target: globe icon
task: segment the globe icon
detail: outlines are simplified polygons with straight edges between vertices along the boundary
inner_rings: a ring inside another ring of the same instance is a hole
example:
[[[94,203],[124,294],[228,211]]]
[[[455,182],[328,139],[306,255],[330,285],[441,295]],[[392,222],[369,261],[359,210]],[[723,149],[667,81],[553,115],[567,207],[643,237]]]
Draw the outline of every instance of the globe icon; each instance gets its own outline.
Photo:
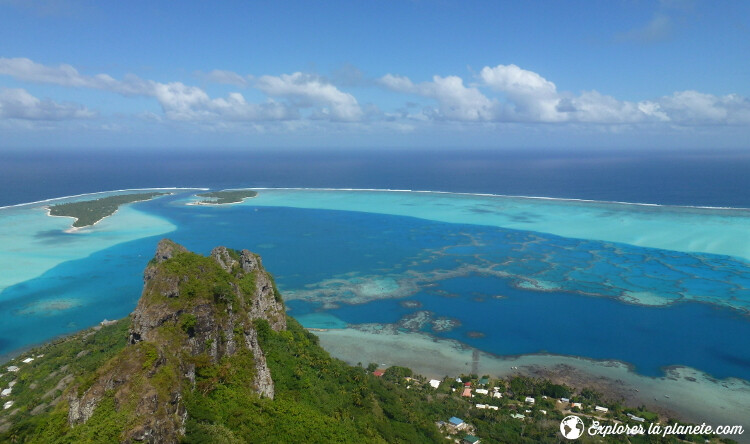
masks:
[[[577,416],[571,415],[566,417],[561,421],[560,426],[560,431],[562,435],[566,438],[571,440],[579,438],[583,434],[584,430],[584,425],[582,420]]]

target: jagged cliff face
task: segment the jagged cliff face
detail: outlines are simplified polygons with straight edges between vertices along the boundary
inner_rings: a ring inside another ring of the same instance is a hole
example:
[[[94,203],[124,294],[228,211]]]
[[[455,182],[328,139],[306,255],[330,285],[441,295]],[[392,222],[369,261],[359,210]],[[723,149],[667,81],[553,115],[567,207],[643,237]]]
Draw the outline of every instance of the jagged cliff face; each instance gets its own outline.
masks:
[[[82,384],[70,392],[68,421],[71,426],[85,422],[95,414],[98,406],[113,397],[114,409],[128,419],[124,442],[176,442],[183,433],[186,416],[184,394],[211,382],[212,375],[202,375],[201,370],[238,356],[246,357],[252,364],[252,381],[248,381],[259,395],[270,398],[274,397],[274,383],[253,323],[264,319],[274,331],[286,330],[285,310],[272,279],[263,267],[260,258],[247,250],[239,252],[222,247],[215,248],[208,258],[188,252],[184,247],[165,239],[160,242],[155,256],[145,271],[143,294],[133,314],[128,347],[99,371],[90,385]]]

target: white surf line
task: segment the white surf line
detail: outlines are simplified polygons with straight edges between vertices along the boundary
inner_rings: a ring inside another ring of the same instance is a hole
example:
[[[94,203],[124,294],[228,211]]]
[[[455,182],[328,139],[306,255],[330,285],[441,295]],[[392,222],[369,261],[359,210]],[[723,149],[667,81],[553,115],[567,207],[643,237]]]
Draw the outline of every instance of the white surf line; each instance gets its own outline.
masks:
[[[616,204],[655,207],[688,208],[695,209],[726,210],[731,210],[750,211],[750,208],[742,207],[697,206],[683,205],[675,205],[633,202],[611,201],[571,198],[562,198],[538,196],[510,195],[486,193],[474,193],[426,190],[394,189],[358,188],[316,188],[294,187],[256,187],[254,188],[237,188],[237,190],[247,189],[256,190],[288,190],[292,191],[296,190],[305,191],[353,191],[407,193],[416,193],[439,194],[470,196],[511,198],[575,202]]]
[[[197,187],[160,187],[156,188],[137,188],[102,191],[66,196],[52,198],[36,201],[5,206],[0,206],[0,210],[5,209],[33,205],[65,199],[111,193],[119,192],[136,191],[166,190],[183,190],[188,191],[192,190],[209,191],[211,188]]]
[[[524,199],[578,202],[628,205],[652,207],[687,208],[694,209],[750,211],[750,208],[744,207],[694,206],[686,205],[674,205],[632,202],[595,200],[589,199],[547,197],[541,196],[510,195],[487,193],[479,193],[457,192],[430,190],[392,189],[364,188],[326,188],[304,187],[245,187],[241,188],[228,188],[222,190],[267,190],[332,191],[377,192],[410,193],[442,194],[466,196],[513,198]],[[117,192],[159,190],[186,190],[210,191],[212,188],[200,187],[159,187],[157,188],[139,188],[104,191],[52,198],[43,200],[0,207],[2,209],[32,205],[70,198]]]

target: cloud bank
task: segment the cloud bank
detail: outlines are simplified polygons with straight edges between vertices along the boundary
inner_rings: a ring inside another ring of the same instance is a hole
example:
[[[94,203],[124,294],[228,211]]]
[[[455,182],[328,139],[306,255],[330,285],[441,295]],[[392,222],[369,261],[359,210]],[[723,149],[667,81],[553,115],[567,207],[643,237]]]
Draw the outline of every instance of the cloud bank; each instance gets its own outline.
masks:
[[[476,86],[465,87],[461,78],[455,76],[443,77],[435,76],[432,81],[415,84],[407,77],[388,74],[379,79],[380,84],[393,91],[418,95],[434,99],[438,103],[433,109],[433,115],[440,119],[472,121],[542,123],[626,124],[649,123],[667,123],[679,125],[741,125],[750,124],[750,100],[735,94],[719,96],[691,91],[676,92],[671,95],[638,102],[624,101],[592,90],[579,93],[560,92],[554,83],[535,73],[511,64],[484,67],[478,74]],[[497,93],[498,97],[488,97],[479,88]]]
[[[477,74],[465,78],[457,75],[434,76],[429,80],[418,82],[398,73],[389,73],[371,81],[363,81],[361,72],[357,71],[357,82],[350,83],[353,89],[394,93],[402,98],[403,108],[381,110],[379,103],[360,103],[356,96],[318,75],[300,72],[276,75],[245,75],[219,69],[195,75],[208,83],[240,88],[265,98],[250,102],[243,93],[234,90],[221,97],[212,97],[204,88],[177,81],[163,82],[127,75],[117,79],[107,74],[85,75],[69,64],[49,66],[24,58],[0,58],[0,74],[25,83],[56,85],[61,87],[104,91],[127,97],[146,97],[154,99],[161,109],[165,121],[218,124],[287,122],[287,128],[307,127],[322,121],[363,129],[366,125],[383,127],[384,122],[399,128],[420,124],[440,125],[449,122],[467,125],[474,123],[566,124],[591,125],[661,125],[690,127],[724,125],[745,126],[750,124],[750,99],[736,94],[720,96],[688,90],[640,101],[621,100],[594,90],[574,92],[559,89],[557,85],[540,74],[512,64],[483,67]],[[38,99],[25,89],[0,89],[0,119],[60,120],[96,117],[96,113],[83,106]]]

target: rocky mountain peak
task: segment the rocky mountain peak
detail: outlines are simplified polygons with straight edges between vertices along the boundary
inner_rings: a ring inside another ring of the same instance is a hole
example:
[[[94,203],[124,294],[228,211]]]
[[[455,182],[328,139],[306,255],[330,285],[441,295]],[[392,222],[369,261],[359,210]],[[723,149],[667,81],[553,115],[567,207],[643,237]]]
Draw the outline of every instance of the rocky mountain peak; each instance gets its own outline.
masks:
[[[253,386],[259,395],[274,398],[274,383],[258,338],[256,323],[262,321],[275,331],[286,330],[285,308],[271,276],[265,271],[259,257],[247,250],[238,251],[222,247],[215,247],[208,258],[198,255],[166,238],[158,244],[155,256],[144,272],[144,289],[137,306],[131,316],[128,347],[117,356],[117,362],[100,370],[91,386],[78,386],[78,394],[69,396],[69,421],[71,425],[86,422],[107,396],[114,396],[115,403],[131,404],[142,420],[128,432],[129,439],[135,441],[162,442],[179,435],[186,417],[182,393],[201,384],[200,375],[202,366],[216,365],[227,357],[246,354],[253,364]],[[159,384],[153,383],[155,374],[170,376],[159,380]]]

